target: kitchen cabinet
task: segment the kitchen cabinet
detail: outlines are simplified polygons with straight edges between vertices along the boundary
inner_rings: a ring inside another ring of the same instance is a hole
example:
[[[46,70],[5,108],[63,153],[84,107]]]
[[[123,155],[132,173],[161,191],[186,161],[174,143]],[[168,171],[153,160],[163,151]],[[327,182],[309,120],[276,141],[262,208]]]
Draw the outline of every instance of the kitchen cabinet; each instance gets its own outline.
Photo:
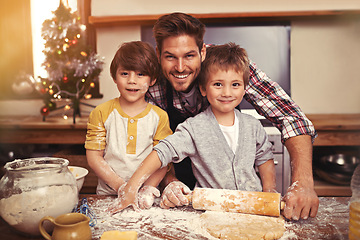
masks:
[[[64,158],[70,161],[69,165],[80,166],[88,169],[89,173],[86,177],[81,193],[95,193],[97,182],[97,177],[93,170],[87,164],[84,146],[86,134],[88,116],[76,117],[76,124],[74,124],[72,118],[66,119],[59,116],[50,116],[46,118],[46,121],[43,121],[41,116],[6,116],[0,117],[0,144],[40,145],[44,144],[59,145],[58,150],[54,153],[48,153],[50,156]],[[37,157],[35,156],[25,156],[28,157]]]
[[[343,153],[360,157],[360,114],[307,114],[308,118],[312,121],[319,136],[314,140],[314,157],[313,161],[314,163],[323,155],[337,153]],[[315,176],[315,190],[319,196],[351,196],[350,184],[346,185],[338,185],[327,182]]]

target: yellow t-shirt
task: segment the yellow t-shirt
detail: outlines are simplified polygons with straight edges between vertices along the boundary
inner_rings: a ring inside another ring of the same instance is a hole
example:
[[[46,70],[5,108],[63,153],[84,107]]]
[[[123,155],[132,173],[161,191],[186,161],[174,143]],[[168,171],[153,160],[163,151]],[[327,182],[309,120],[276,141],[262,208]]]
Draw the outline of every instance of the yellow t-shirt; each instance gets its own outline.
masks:
[[[85,146],[86,149],[95,150],[104,150],[104,159],[121,178],[128,181],[139,165],[151,152],[157,143],[172,133],[170,128],[168,116],[166,112],[160,108],[149,103],[143,112],[134,117],[128,116],[122,109],[118,98],[116,98],[101,104],[94,109],[90,114],[87,125],[87,132]],[[105,184],[100,184],[100,178],[97,193],[100,186]]]

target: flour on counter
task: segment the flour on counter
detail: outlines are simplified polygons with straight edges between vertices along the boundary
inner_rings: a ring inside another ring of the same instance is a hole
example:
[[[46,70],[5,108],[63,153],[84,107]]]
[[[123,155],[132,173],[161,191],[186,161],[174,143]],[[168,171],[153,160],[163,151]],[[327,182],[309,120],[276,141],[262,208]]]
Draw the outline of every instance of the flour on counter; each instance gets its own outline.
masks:
[[[340,232],[347,232],[348,225],[349,203],[343,203],[339,202],[334,198],[328,198],[320,197],[320,203],[317,215],[315,218],[310,218],[306,220],[293,221],[289,221],[285,222],[286,231],[283,236],[280,240],[301,240],[324,239],[347,239],[347,236],[343,236]],[[294,230],[296,230],[303,233],[307,236],[312,236],[309,238],[305,238],[302,236],[297,236]],[[339,226],[343,226],[344,229],[341,230]],[[338,222],[334,222],[335,219]]]
[[[194,212],[185,207],[169,209],[161,209],[157,199],[154,206],[150,209],[137,212],[130,207],[114,215],[111,215],[105,211],[113,202],[113,198],[109,197],[92,202],[90,197],[88,200],[91,208],[97,216],[97,225],[92,228],[94,239],[100,239],[103,232],[112,230],[127,231],[131,230],[138,231],[138,240],[167,239],[191,240],[195,239],[204,240],[215,239],[201,227],[200,216],[204,211],[198,211]],[[317,217],[313,219],[294,221],[286,221],[285,226],[286,230],[281,240],[331,239],[334,235],[339,239],[346,239],[338,232],[348,232],[339,228],[336,223],[331,222],[330,216],[337,221],[340,221],[342,226],[347,226],[349,204],[341,203],[333,198],[319,198],[321,199]],[[306,238],[296,235],[295,231],[304,233],[312,238]]]
[[[202,212],[192,212],[184,208],[164,209],[160,208],[157,199],[154,206],[150,209],[137,212],[130,207],[114,215],[109,214],[106,210],[113,202],[114,198],[106,198],[104,199],[98,200],[90,206],[93,211],[96,215],[97,223],[93,230],[93,238],[99,240],[103,232],[112,230],[127,231],[133,230],[138,232],[138,240],[163,239],[179,239],[183,240],[198,239],[202,240],[213,239],[210,235],[204,236],[200,228],[200,224],[196,226],[197,220]],[[91,204],[91,198],[87,199]]]

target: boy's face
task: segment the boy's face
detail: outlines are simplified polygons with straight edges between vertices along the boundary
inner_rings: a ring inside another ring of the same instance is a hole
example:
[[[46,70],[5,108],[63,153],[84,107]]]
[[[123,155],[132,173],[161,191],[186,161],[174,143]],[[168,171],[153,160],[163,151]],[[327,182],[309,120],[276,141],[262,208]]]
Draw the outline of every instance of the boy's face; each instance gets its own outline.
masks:
[[[190,92],[192,85],[199,73],[201,68],[201,62],[205,59],[206,49],[205,44],[200,52],[194,38],[185,34],[180,36],[168,37],[163,41],[162,50],[157,49],[157,52],[162,71],[167,80],[168,80],[176,91],[181,92]]]
[[[136,71],[124,70],[120,67],[119,67],[116,74],[116,79],[114,80],[120,93],[120,100],[123,104],[127,104],[142,103],[146,101],[144,97],[149,87],[155,83],[156,79],[151,81],[150,76],[145,75],[140,72]]]
[[[210,69],[207,80],[205,89],[202,87],[199,88],[203,96],[206,96],[211,106],[213,112],[215,116],[223,115],[227,113],[232,113],[235,107],[240,104],[242,100],[245,93],[245,87],[243,78],[243,74],[231,69],[228,70]]]

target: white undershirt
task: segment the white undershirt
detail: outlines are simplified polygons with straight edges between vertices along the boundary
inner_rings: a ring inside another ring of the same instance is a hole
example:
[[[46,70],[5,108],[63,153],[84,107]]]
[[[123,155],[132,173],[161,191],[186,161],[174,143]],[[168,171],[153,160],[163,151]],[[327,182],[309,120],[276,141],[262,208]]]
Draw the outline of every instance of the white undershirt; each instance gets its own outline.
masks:
[[[236,114],[235,115],[234,125],[230,126],[224,126],[219,124],[220,128],[222,131],[224,135],[227,142],[234,153],[236,152],[237,145],[238,143],[239,127],[239,123]]]

